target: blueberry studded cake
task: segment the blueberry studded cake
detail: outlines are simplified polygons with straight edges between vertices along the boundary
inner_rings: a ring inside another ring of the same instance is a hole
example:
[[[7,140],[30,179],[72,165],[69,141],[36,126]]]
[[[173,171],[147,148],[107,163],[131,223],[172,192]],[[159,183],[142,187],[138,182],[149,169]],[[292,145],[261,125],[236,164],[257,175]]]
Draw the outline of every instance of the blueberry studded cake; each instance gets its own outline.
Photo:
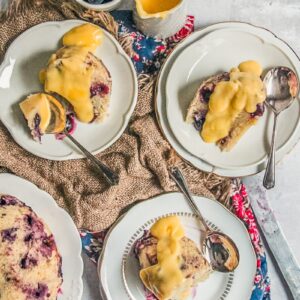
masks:
[[[103,32],[99,26],[88,23],[73,28],[64,35],[62,41],[64,45],[51,56],[46,67],[40,71],[39,77],[46,93],[37,93],[29,96],[20,103],[20,108],[27,122],[34,140],[41,142],[41,135],[54,133],[58,139],[64,138],[63,130],[66,129],[71,135],[76,128],[75,116],[80,121],[84,123],[101,122],[108,116],[109,107],[112,89],[112,79],[110,73],[101,59],[95,56],[94,52],[98,46],[102,43],[103,37]]]
[[[82,122],[89,123],[94,121],[99,122],[103,121],[108,114],[108,110],[112,88],[112,81],[110,73],[101,59],[95,56],[93,52],[101,44],[103,37],[103,32],[98,26],[88,23],[75,27],[64,35],[63,40],[63,47],[51,56],[46,68],[40,73],[40,78],[44,85],[45,91],[51,93],[55,93],[63,97],[73,108],[77,118]]]
[[[243,135],[251,126],[255,125],[264,112],[264,102],[266,98],[266,94],[264,85],[260,77],[262,73],[262,68],[256,61],[245,61],[236,68],[234,68],[229,72],[224,72],[211,77],[204,81],[198,89],[194,98],[189,105],[186,117],[186,122],[194,125],[195,129],[200,132],[202,139],[208,143],[216,143],[219,148],[223,151],[229,151],[233,148]]]
[[[159,219],[151,228],[150,231],[145,231],[143,236],[135,243],[134,252],[139,262],[141,270],[140,277],[144,285],[153,295],[153,299],[166,300],[184,300],[190,295],[192,288],[201,282],[207,279],[212,271],[211,267],[207,261],[202,255],[194,242],[185,236],[179,218],[175,216]]]
[[[60,288],[62,283],[61,261],[61,257],[58,252],[54,238],[48,227],[32,210],[32,209],[16,198],[8,195],[0,195],[0,300],[55,300],[60,292]]]

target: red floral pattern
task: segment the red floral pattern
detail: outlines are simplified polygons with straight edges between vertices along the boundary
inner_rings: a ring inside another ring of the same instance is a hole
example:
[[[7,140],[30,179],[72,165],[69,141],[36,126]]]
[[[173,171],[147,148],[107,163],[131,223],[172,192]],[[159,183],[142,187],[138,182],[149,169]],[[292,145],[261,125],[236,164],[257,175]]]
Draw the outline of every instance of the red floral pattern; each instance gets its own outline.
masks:
[[[231,203],[233,210],[237,217],[243,221],[247,229],[253,244],[257,257],[257,271],[256,275],[254,279],[254,288],[251,300],[266,299],[270,299],[270,283],[267,271],[266,259],[260,236],[259,230],[258,230],[254,214],[251,207],[245,185],[241,183],[241,181],[237,179],[233,180],[232,189]]]

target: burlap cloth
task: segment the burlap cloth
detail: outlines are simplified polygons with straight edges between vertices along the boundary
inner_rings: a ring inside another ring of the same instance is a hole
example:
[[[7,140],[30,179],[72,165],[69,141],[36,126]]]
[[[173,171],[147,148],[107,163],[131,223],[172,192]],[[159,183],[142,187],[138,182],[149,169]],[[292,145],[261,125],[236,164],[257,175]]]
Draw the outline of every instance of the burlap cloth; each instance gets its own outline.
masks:
[[[93,230],[101,230],[111,225],[125,208],[136,201],[148,198],[162,193],[176,190],[176,186],[168,174],[168,167],[173,164],[179,165],[185,175],[191,189],[195,194],[202,195],[225,202],[228,198],[228,191],[230,187],[230,180],[199,171],[185,163],[175,155],[167,141],[162,135],[156,120],[154,110],[154,79],[144,77],[139,79],[140,86],[138,102],[127,130],[115,144],[105,151],[97,156],[105,163],[120,174],[120,182],[118,186],[110,187],[100,175],[94,172],[90,163],[85,159],[60,162],[41,159],[29,153],[16,144],[1,122],[0,127],[0,164],[2,171],[11,172],[32,182],[42,189],[51,194],[58,204],[69,212],[78,227]],[[8,46],[18,35],[26,29],[39,23],[47,21],[81,18],[94,22],[109,30],[118,38],[117,25],[108,13],[96,13],[84,10],[71,1],[50,1],[14,0],[4,16],[3,14],[0,21],[0,55],[1,61]],[[128,49],[128,43],[119,39],[122,44]]]

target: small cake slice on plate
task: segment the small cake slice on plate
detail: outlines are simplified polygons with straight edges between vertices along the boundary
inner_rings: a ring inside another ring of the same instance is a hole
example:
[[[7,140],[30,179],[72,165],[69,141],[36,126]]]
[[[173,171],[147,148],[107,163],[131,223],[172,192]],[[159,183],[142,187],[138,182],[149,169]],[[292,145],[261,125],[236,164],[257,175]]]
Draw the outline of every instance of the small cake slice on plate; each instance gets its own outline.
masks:
[[[173,216],[160,219],[151,227],[150,231],[146,231],[143,236],[136,242],[134,250],[139,262],[141,268],[140,277],[146,288],[160,300],[180,300],[185,299],[190,295],[192,287],[196,286],[198,283],[207,279],[212,270],[210,265],[202,255],[194,242],[190,239],[184,236],[184,232],[178,217]]]
[[[41,141],[41,135],[48,133],[61,133],[64,129],[66,125],[66,111],[64,106],[56,99],[52,96],[48,94],[44,93],[37,93],[35,94],[29,95],[26,99],[19,104],[21,110],[26,120],[27,120],[28,126],[30,128],[32,137],[37,141]]]
[[[58,252],[54,238],[48,227],[32,210],[32,209],[16,198],[8,195],[0,195],[0,299],[7,300],[56,300],[62,284],[62,273],[61,269],[62,261],[60,254]]]
[[[216,143],[219,148],[223,151],[229,151],[233,148],[243,135],[251,126],[255,125],[264,112],[264,102],[266,98],[266,94],[264,85],[260,77],[262,73],[262,68],[256,61],[247,61],[240,64],[238,68],[234,68],[229,72],[224,72],[211,77],[204,81],[198,89],[194,98],[189,105],[186,117],[186,122],[194,125],[195,129],[199,131],[203,140],[208,143]]]
[[[70,103],[73,108],[77,118],[82,122],[89,123],[94,121],[101,122],[107,117],[112,87],[112,81],[110,73],[100,58],[96,57],[93,53],[97,47],[101,44],[103,37],[103,33],[100,27],[90,24],[85,24],[74,28],[63,36],[63,47],[51,56],[46,68],[40,73],[40,79],[44,84],[45,92],[57,93]]]

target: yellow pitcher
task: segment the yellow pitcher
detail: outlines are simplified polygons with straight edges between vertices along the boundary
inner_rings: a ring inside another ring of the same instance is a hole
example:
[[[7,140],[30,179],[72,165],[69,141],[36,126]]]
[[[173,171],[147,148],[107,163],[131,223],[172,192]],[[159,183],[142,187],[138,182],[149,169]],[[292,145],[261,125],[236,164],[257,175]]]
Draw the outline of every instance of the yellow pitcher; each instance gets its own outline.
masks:
[[[181,29],[184,25],[186,20],[187,13],[186,2],[188,0],[135,0],[136,4],[134,10],[134,20],[136,24],[137,28],[145,34],[154,37],[165,38],[171,36]]]

